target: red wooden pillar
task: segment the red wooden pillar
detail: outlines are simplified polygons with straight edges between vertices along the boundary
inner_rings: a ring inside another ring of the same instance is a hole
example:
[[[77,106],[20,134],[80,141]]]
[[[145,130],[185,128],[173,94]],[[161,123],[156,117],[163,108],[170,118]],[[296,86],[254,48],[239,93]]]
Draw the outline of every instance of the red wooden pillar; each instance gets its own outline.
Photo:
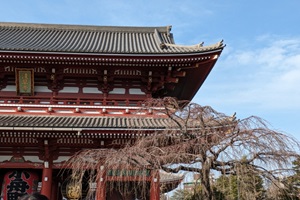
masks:
[[[50,162],[50,165],[48,161],[45,161],[42,175],[42,181],[41,194],[42,194],[46,196],[50,199],[51,199],[52,179],[52,166]]]
[[[160,182],[159,171],[157,170],[153,170],[151,174],[151,178],[150,191],[150,200],[159,200],[160,198]]]
[[[101,165],[100,170],[100,172],[98,178],[97,176],[97,181],[96,196],[96,200],[106,200],[106,172],[103,165],[102,167]]]
[[[52,183],[52,188],[51,195],[52,199],[58,199],[58,195],[59,197],[58,192],[59,192],[58,189],[58,181],[57,180],[53,180]]]

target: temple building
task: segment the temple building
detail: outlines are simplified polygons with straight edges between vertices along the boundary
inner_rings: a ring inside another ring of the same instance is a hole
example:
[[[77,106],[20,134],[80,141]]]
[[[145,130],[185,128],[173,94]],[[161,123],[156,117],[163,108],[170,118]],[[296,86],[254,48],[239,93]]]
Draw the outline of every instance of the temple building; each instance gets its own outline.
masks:
[[[71,198],[62,193],[65,179],[61,175],[62,169],[66,168],[65,164],[68,159],[77,152],[83,149],[102,149],[121,148],[126,144],[133,143],[140,133],[149,134],[167,126],[166,116],[159,115],[151,109],[140,111],[145,100],[149,98],[175,97],[179,100],[191,100],[204,82],[218,59],[224,47],[222,41],[212,45],[205,45],[201,43],[191,46],[175,44],[171,30],[171,26],[157,27],[124,27],[21,23],[0,23],[0,177],[1,199],[6,200],[16,200],[20,196],[38,191],[53,200],[65,198]],[[169,178],[162,172],[156,177],[148,176],[151,183],[149,199],[154,200],[159,200],[159,189],[162,185],[180,181],[182,177]],[[94,198],[99,199],[113,199],[104,194]],[[93,187],[98,190],[105,186],[99,184]]]

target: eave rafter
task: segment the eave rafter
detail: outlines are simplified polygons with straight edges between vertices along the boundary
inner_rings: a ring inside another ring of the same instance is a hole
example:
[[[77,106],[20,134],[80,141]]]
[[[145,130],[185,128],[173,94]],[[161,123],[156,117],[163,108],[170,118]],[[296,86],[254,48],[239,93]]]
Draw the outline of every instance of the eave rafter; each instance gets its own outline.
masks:
[[[111,55],[107,54],[103,55],[69,54],[59,54],[39,53],[17,52],[0,52],[0,64],[39,64],[48,65],[52,64],[61,65],[79,65],[102,66],[151,66],[155,67],[164,66],[169,66],[188,67],[195,63],[199,63],[211,60],[211,59],[220,54],[222,49],[218,50],[220,51],[209,52],[198,54],[192,54],[168,55],[159,54],[149,55],[128,54],[120,55]]]

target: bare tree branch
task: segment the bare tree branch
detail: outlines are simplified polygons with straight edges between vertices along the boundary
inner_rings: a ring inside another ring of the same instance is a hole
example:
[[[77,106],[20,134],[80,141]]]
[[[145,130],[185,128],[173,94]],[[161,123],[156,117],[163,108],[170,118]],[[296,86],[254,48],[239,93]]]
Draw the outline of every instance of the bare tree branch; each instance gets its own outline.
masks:
[[[169,120],[167,125],[164,129],[137,139],[135,145],[128,145],[121,149],[104,149],[86,150],[75,155],[69,162],[73,169],[77,169],[82,172],[82,166],[89,166],[89,168],[97,169],[97,166],[103,166],[107,169],[122,169],[124,170],[132,168],[149,169],[162,169],[168,172],[176,173],[182,170],[192,172],[198,172],[201,176],[201,184],[203,195],[206,199],[213,199],[210,177],[211,173],[221,172],[223,174],[235,174],[239,173],[237,166],[243,166],[243,169],[251,170],[260,176],[272,181],[277,180],[276,177],[287,174],[291,172],[291,162],[298,154],[300,147],[299,142],[287,135],[275,131],[268,128],[267,122],[258,117],[253,116],[243,119],[236,119],[236,115],[230,116],[218,112],[208,106],[203,107],[194,103],[182,102],[178,102],[172,98],[166,98],[164,99],[151,99],[144,103],[144,109],[152,109],[156,112],[160,112],[162,116]]]

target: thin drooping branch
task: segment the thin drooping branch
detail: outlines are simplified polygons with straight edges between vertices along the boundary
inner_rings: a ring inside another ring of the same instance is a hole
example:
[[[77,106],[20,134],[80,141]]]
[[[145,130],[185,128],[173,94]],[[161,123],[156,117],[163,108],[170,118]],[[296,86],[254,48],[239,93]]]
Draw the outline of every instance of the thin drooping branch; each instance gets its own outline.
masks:
[[[300,147],[299,142],[289,136],[279,132],[269,129],[266,122],[260,118],[253,116],[243,119],[236,119],[236,115],[230,116],[218,112],[208,106],[203,107],[193,103],[183,102],[179,102],[172,98],[167,98],[163,99],[151,99],[145,102],[143,109],[151,109],[167,122],[164,128],[147,134],[142,134],[133,145],[129,144],[120,149],[91,149],[83,151],[75,155],[69,162],[75,173],[80,173],[87,169],[93,169],[98,170],[100,165],[108,170],[115,169],[161,169],[168,172],[176,173],[180,171],[196,172],[201,174],[201,182],[203,189],[205,198],[212,199],[212,194],[210,186],[210,173],[219,172],[222,174],[235,174],[240,173],[238,166],[242,166],[243,170],[251,170],[260,176],[272,181],[277,177],[291,172],[291,162],[298,154]],[[140,128],[140,132],[143,133],[144,129]]]

